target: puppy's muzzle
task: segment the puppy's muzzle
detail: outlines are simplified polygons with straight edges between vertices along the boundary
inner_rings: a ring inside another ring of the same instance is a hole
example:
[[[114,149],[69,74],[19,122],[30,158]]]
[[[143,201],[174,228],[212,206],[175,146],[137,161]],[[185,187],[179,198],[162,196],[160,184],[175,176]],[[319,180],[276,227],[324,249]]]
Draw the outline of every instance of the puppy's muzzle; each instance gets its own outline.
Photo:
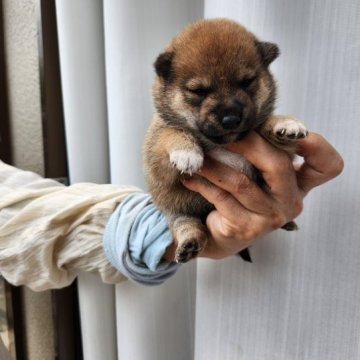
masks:
[[[227,115],[222,118],[221,123],[222,127],[226,130],[233,130],[238,128],[241,122],[241,120],[240,116],[234,115]]]
[[[242,102],[236,101],[230,106],[219,105],[214,109],[214,113],[218,120],[218,122],[224,130],[237,130],[243,127],[243,112],[244,108]]]

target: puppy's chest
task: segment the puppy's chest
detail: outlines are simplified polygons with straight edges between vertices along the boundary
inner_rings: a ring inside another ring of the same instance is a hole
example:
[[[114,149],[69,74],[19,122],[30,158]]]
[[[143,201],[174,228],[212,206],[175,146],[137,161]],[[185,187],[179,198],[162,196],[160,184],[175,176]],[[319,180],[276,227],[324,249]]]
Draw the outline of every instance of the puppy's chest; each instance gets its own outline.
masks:
[[[251,179],[255,180],[256,176],[256,171],[252,164],[241,155],[236,153],[231,152],[222,147],[216,147],[207,152],[207,155],[213,159],[247,175]]]

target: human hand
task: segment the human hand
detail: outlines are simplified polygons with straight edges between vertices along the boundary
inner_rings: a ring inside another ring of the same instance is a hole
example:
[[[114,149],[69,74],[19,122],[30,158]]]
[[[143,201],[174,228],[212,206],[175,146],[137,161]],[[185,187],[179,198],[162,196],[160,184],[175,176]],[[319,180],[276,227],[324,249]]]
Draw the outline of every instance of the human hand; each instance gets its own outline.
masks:
[[[260,188],[255,182],[250,180],[247,176],[211,159],[207,158],[203,167],[198,175],[207,179],[210,183],[206,183],[195,178],[185,178],[182,183],[190,190],[198,192],[217,208],[209,214],[206,221],[211,237],[200,256],[209,258],[218,259],[233,255],[252,245],[257,238],[271,231],[279,228],[299,215],[303,207],[303,198],[313,188],[326,182],[340,174],[343,168],[343,160],[336,150],[320,135],[311,132],[305,139],[299,141],[298,154],[304,158],[304,162],[300,164],[294,164],[286,153],[274,147],[258,134],[253,132],[240,142],[226,146],[229,150],[242,155],[260,171],[267,185],[267,189]]]

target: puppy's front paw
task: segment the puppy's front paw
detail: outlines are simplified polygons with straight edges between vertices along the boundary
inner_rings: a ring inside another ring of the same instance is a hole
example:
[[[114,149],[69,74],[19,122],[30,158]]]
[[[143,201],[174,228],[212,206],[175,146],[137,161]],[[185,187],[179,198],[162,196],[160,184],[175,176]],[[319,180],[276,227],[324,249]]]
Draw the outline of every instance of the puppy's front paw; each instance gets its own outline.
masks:
[[[307,136],[308,132],[304,124],[299,120],[293,117],[289,116],[279,116],[276,121],[272,124],[271,135],[277,142],[283,143],[287,143],[295,141],[299,139],[305,138]]]
[[[199,170],[203,164],[204,158],[202,151],[198,150],[198,151],[191,149],[178,149],[170,152],[170,160],[171,164],[175,167],[182,173],[186,173],[191,175],[195,172]]]

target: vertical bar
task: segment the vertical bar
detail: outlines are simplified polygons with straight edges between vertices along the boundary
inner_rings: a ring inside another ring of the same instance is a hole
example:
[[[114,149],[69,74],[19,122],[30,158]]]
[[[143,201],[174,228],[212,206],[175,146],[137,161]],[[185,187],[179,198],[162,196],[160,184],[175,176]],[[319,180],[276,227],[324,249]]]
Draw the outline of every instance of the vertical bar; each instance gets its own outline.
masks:
[[[45,176],[50,178],[67,179],[68,175],[65,140],[64,118],[63,113],[58,42],[55,5],[54,1],[37,0],[38,36],[40,80],[44,146]],[[82,352],[77,289],[77,282],[66,288],[52,291],[52,301],[54,317],[55,349],[58,360],[82,360]]]
[[[4,162],[11,163],[12,159],[11,149],[10,144],[10,127],[9,118],[8,99],[7,88],[6,71],[5,54],[4,39],[3,16],[3,7],[2,0],[0,0],[0,157]]]
[[[151,89],[154,73],[152,65],[156,57],[164,48],[176,32],[188,23],[202,17],[203,13],[203,1],[178,0],[174,1],[160,0],[155,1],[127,0],[122,1],[106,0],[104,6],[105,44],[110,153],[111,165],[111,179],[113,183],[144,185],[142,170],[142,146],[144,135],[152,116]],[[195,261],[182,269],[175,277],[159,287],[149,288],[129,282],[125,282],[116,286],[116,304],[118,351],[119,359],[149,360],[182,359],[192,359],[194,351],[194,335],[196,267]]]
[[[55,1],[37,0],[38,36],[40,79],[43,125],[45,172],[46,177],[56,178],[67,177],[67,166],[63,107],[60,72],[60,64],[58,46],[57,25],[56,20]]]
[[[56,6],[60,56],[60,60],[66,135],[66,142],[68,153],[69,174],[71,183],[86,181],[104,183],[109,182],[109,172],[106,101],[102,6],[102,0],[56,0]],[[101,283],[100,279],[90,274],[81,274],[78,283],[84,358],[88,360],[108,359],[112,360],[116,358],[114,287]]]
[[[106,99],[102,11],[102,1],[98,0],[66,0],[62,1],[56,0],[56,6],[60,56],[61,73],[66,135],[66,142],[68,153],[69,174],[71,183],[86,181],[105,183],[109,181],[108,143]]]

